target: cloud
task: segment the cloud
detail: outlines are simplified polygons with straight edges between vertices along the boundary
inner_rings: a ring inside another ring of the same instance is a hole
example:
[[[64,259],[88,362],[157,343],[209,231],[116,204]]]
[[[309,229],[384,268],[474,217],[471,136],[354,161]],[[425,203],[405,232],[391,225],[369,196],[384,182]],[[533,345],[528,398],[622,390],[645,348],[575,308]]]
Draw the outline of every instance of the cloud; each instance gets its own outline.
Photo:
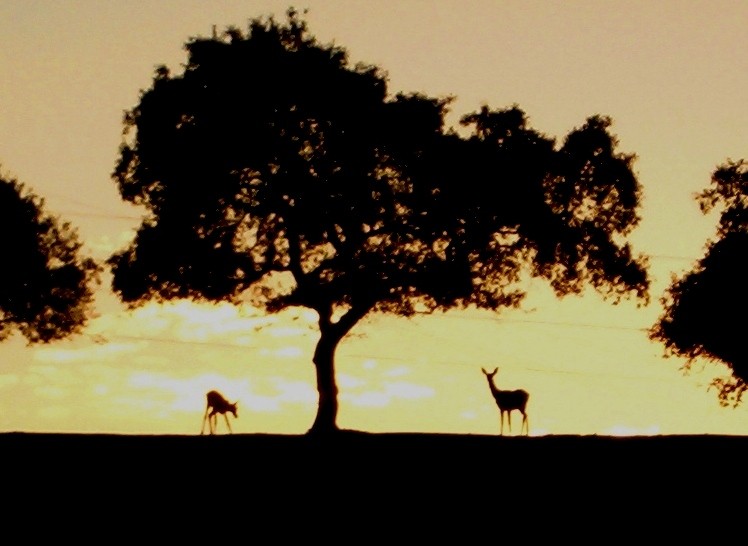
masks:
[[[106,313],[92,321],[85,335],[63,345],[47,346],[32,349],[32,359],[39,363],[57,364],[74,363],[110,364],[130,368],[161,368],[174,366],[174,358],[179,360],[179,367],[212,365],[215,348],[240,348],[255,351],[256,356],[267,360],[284,359],[297,359],[310,351],[310,329],[301,325],[285,326],[284,321],[308,320],[308,314],[301,314],[297,311],[271,316],[260,315],[258,311],[228,304],[204,305],[186,301],[179,301],[161,305],[151,304],[131,311]],[[168,347],[169,353],[161,351],[163,347]],[[225,357],[224,364],[234,357]],[[297,340],[303,344],[297,347]]]
[[[116,238],[106,235],[102,235],[96,238],[90,239],[87,243],[87,247],[95,259],[104,260],[116,252],[130,244],[136,233],[134,229],[127,229],[118,233]]]
[[[93,387],[92,391],[95,395],[100,396],[106,396],[108,395],[110,391],[110,387],[108,385],[102,384],[97,384]]]
[[[238,401],[240,406],[255,412],[281,412],[287,404],[315,404],[317,400],[317,392],[308,382],[288,380],[280,377],[264,378],[250,380],[245,378],[239,379],[219,374],[207,374],[186,378],[175,378],[161,373],[139,372],[130,374],[128,382],[129,386],[140,391],[149,391],[148,395],[138,397],[134,396],[120,401],[132,405],[142,407],[156,396],[165,400],[170,400],[167,405],[171,411],[192,413],[204,411],[205,407],[205,394],[210,390],[216,389],[231,401]]]
[[[368,407],[384,407],[396,400],[414,400],[433,397],[436,391],[432,388],[407,382],[389,382],[384,384],[383,388],[378,390],[370,390],[366,392],[358,393],[347,393],[341,394],[340,399],[357,406]],[[363,386],[365,383],[357,383],[352,386]]]
[[[339,387],[347,389],[351,389],[362,386],[367,383],[361,379],[348,374],[339,373],[337,377],[337,382]]]
[[[390,397],[395,398],[407,399],[412,400],[424,398],[429,398],[434,396],[436,391],[432,388],[407,382],[392,382],[386,384],[385,391]]]
[[[34,389],[34,393],[38,396],[42,398],[53,399],[63,399],[69,394],[69,389],[60,386],[54,385],[43,385],[45,386],[40,386]]]
[[[390,377],[398,377],[410,374],[410,369],[405,366],[397,366],[386,372],[385,371],[385,376]]]
[[[298,347],[287,346],[274,349],[270,349],[266,348],[260,349],[259,355],[264,357],[268,357],[293,358],[297,358],[303,355],[304,351]]]
[[[388,406],[391,402],[391,398],[382,392],[369,392],[356,395],[349,395],[342,397],[356,406],[365,407],[383,407]]]
[[[274,378],[273,384],[278,393],[277,398],[283,402],[288,403],[316,403],[318,398],[317,391],[310,383],[303,381],[297,381],[278,378]]]
[[[602,433],[613,436],[652,436],[660,434],[660,427],[657,425],[650,425],[649,427],[639,428],[622,425],[615,425]]]
[[[151,303],[139,308],[123,313],[105,315],[95,321],[90,328],[105,338],[130,337],[141,337],[151,339],[155,337],[162,337],[184,341],[231,340],[237,334],[244,335],[243,344],[247,343],[247,332],[258,332],[287,318],[280,315],[264,315],[259,310],[245,306],[239,306],[224,302],[213,304],[181,300],[166,303]]]

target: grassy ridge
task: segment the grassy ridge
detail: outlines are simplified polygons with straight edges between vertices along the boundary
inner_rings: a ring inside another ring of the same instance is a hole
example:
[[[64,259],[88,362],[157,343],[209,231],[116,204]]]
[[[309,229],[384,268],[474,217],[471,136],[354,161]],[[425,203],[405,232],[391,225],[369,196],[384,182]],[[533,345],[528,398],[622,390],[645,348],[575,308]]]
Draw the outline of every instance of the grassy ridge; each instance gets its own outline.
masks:
[[[156,529],[168,533],[213,526],[255,537],[262,526],[278,544],[291,537],[308,538],[337,532],[342,544],[358,544],[362,534],[379,533],[386,543],[422,543],[427,536],[443,542],[448,529],[460,544],[481,544],[487,528],[515,526],[523,519],[534,530],[611,540],[610,529],[665,530],[669,535],[694,521],[708,519],[708,510],[723,511],[743,505],[726,503],[724,491],[735,491],[736,466],[748,451],[748,436],[663,436],[641,437],[572,436],[521,437],[403,433],[379,434],[345,431],[331,438],[266,434],[202,436],[0,433],[0,453],[4,471],[4,498],[14,500],[10,508],[25,518],[31,506],[36,515],[75,521],[84,513],[85,520],[114,529]],[[356,540],[349,537],[350,526],[355,525]]]
[[[564,469],[585,472],[595,469],[602,474],[613,476],[627,471],[675,473],[682,468],[717,468],[748,453],[748,436],[697,435],[620,437],[589,435],[553,435],[537,437],[404,433],[369,433],[354,431],[342,431],[331,437],[315,437],[304,435],[253,434],[189,435],[52,434],[12,432],[0,434],[0,450],[6,462],[12,461],[17,465],[29,464],[41,456],[48,461],[65,461],[67,465],[88,468],[104,461],[126,461],[126,468],[152,469],[156,465],[164,465],[165,474],[179,473],[182,464],[201,467],[209,465],[242,474],[264,469],[285,473],[312,470],[314,474],[324,473],[325,469],[348,468],[355,474],[358,463],[369,472],[401,472],[407,467],[414,475],[476,473],[513,468],[522,468],[535,474],[564,475]]]

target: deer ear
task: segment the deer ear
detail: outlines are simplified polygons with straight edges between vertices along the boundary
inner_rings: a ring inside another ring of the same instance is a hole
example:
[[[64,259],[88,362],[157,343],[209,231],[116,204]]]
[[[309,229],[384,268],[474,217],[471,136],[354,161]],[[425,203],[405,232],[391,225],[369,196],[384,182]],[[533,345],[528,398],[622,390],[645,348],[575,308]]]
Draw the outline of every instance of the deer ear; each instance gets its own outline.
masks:
[[[496,367],[493,372],[495,375],[498,371],[498,367]]]

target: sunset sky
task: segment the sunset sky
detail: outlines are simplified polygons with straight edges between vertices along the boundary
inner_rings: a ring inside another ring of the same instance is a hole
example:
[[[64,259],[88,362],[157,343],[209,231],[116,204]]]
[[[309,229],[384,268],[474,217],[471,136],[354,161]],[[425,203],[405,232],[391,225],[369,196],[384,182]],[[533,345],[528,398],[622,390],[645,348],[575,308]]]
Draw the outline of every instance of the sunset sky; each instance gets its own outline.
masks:
[[[684,361],[663,358],[663,347],[649,342],[645,331],[660,315],[659,299],[673,275],[690,270],[715,232],[716,217],[701,215],[693,195],[708,186],[713,168],[729,159],[748,158],[748,3],[741,0],[681,1],[309,0],[292,5],[303,11],[314,37],[347,48],[351,61],[376,64],[388,72],[390,93],[419,91],[432,96],[454,95],[449,124],[486,104],[495,109],[518,104],[528,115],[531,127],[559,140],[593,114],[610,115],[622,152],[636,154],[635,170],[643,187],[642,223],[630,239],[635,250],[650,256],[652,282],[651,305],[638,309],[633,302],[613,306],[594,293],[557,301],[542,280],[527,281],[528,298],[522,309],[496,313],[456,311],[413,319],[372,315],[358,325],[338,348],[339,427],[363,430],[497,434],[500,417],[480,368],[499,367],[498,382],[504,388],[528,390],[530,434],[748,434],[748,408],[721,408],[708,383],[727,369],[705,363],[686,376],[679,370]],[[0,431],[97,432],[160,434],[199,434],[207,389],[216,388],[240,405],[233,432],[304,433],[313,423],[317,399],[311,355],[317,338],[316,317],[304,308],[269,317],[255,309],[188,304],[150,305],[129,314],[115,299],[104,276],[94,319],[83,335],[49,345],[28,347],[19,335],[0,344]],[[233,25],[245,29],[248,19],[271,14],[282,20],[290,3],[276,1],[4,0],[0,4],[0,166],[3,175],[15,177],[45,200],[45,210],[75,225],[93,257],[104,259],[129,241],[143,211],[122,203],[111,177],[122,135],[122,113],[137,104],[140,91],[150,86],[155,66],[165,64],[177,73],[185,61],[184,41]],[[519,415],[514,413],[512,430],[519,431]]]

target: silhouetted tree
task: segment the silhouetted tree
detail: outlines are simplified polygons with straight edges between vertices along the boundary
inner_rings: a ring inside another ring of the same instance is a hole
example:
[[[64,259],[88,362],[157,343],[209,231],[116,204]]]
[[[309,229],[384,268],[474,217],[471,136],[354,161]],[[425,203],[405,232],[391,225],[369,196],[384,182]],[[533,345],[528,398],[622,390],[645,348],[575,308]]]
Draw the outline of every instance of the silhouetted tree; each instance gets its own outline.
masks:
[[[634,259],[628,246],[617,242],[638,223],[639,185],[629,166],[634,157],[616,153],[607,118],[592,117],[556,150],[553,141],[528,128],[525,114],[517,107],[493,112],[486,107],[462,120],[475,133],[466,139],[443,127],[450,98],[430,98],[418,93],[388,96],[385,74],[376,66],[349,64],[344,48],[318,43],[294,10],[285,21],[253,19],[246,33],[231,28],[223,36],[187,41],[188,61],[182,74],[172,76],[166,68],[158,68],[152,85],[125,118],[125,140],[114,176],[124,199],[146,207],[149,213],[131,246],[111,257],[114,291],[129,305],[175,298],[240,301],[248,295],[272,312],[291,306],[303,306],[317,311],[320,336],[313,356],[319,397],[318,411],[310,432],[336,431],[338,404],[334,357],[339,342],[368,312],[377,311],[403,315],[471,305],[491,309],[518,305],[524,294],[514,286],[524,267],[549,280],[559,295],[580,291],[586,282],[615,299],[631,293],[645,299],[648,283],[643,258]]]
[[[0,269],[0,340],[4,340],[18,330],[30,343],[47,342],[60,339],[79,332],[87,322],[89,307],[93,300],[93,288],[98,282],[99,266],[90,258],[83,256],[77,233],[71,226],[44,212],[44,202],[14,178],[0,174],[0,239],[2,243],[3,265]]]
[[[688,371],[699,357],[725,365],[729,371],[727,378],[715,378],[711,384],[717,388],[719,401],[723,405],[739,405],[743,394],[748,387],[748,350],[745,315],[748,305],[748,163],[742,160],[727,162],[714,170],[710,186],[696,197],[703,213],[721,209],[716,238],[708,243],[704,257],[697,262],[692,270],[678,280],[675,276],[661,301],[665,310],[650,330],[650,338],[666,345],[666,355],[675,355],[687,358],[684,369]]]

